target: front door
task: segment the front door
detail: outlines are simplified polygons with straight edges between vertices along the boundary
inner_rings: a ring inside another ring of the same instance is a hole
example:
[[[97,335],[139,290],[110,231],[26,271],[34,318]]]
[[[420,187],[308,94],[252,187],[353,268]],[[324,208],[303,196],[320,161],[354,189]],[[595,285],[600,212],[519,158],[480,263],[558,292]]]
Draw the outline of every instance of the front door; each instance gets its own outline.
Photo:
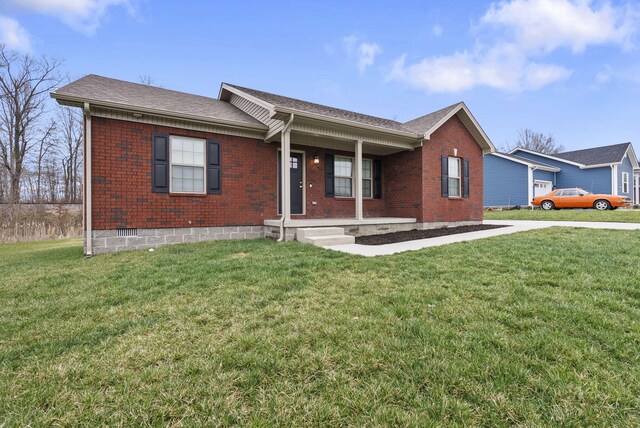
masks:
[[[303,214],[303,194],[304,186],[303,181],[304,177],[303,174],[304,172],[303,153],[291,153],[289,162],[290,170],[291,208],[291,214]],[[278,208],[280,213],[282,213],[281,180],[281,152],[279,152],[278,159]]]

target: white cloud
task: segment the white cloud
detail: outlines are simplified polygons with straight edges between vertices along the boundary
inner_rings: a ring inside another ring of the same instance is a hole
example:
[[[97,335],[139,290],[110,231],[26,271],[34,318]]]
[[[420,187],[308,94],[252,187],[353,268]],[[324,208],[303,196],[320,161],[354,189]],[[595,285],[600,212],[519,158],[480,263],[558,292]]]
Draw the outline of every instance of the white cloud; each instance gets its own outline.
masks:
[[[359,37],[355,35],[350,35],[342,38],[342,43],[344,51],[348,57],[354,58],[355,56],[360,73],[364,73],[368,67],[374,64],[377,55],[381,53],[382,51],[381,47],[375,43],[361,42]]]
[[[358,66],[360,73],[364,73],[367,67],[373,65],[375,58],[382,50],[377,44],[373,43],[361,43],[358,48]]]
[[[4,0],[3,3],[22,9],[38,13],[54,16],[72,28],[88,35],[94,34],[110,7],[115,6],[125,7],[132,14],[134,9],[130,0]]]
[[[4,44],[7,48],[24,52],[29,52],[31,49],[31,45],[29,33],[20,25],[18,21],[8,17],[0,15],[0,44]]]
[[[565,79],[571,75],[571,71],[560,66],[549,64],[527,63],[520,57],[508,57],[499,49],[482,55],[466,52],[445,56],[424,59],[414,64],[405,65],[406,55],[401,57],[393,64],[391,72],[388,76],[388,80],[394,80],[406,82],[413,86],[432,92],[459,92],[472,89],[477,86],[486,86],[501,90],[509,91],[532,90],[540,88],[552,82]]]
[[[484,45],[478,37],[475,42],[475,48],[442,56],[425,58],[406,65],[406,54],[396,60],[387,79],[399,81],[430,92],[457,92],[471,89],[477,86],[485,86],[506,91],[534,90],[568,78],[573,72],[561,65],[541,63],[538,59],[560,48],[568,48],[574,53],[581,53],[590,45],[616,44],[625,49],[631,48],[631,40],[637,31],[637,13],[629,6],[614,7],[606,3],[599,8],[591,7],[589,0],[512,0],[492,4],[481,20],[480,31],[481,36],[492,35],[491,30],[500,30],[491,42]]]
[[[599,8],[591,7],[591,0],[513,0],[493,4],[480,21],[485,24],[501,25],[512,31],[520,47],[533,52],[537,51],[550,52],[560,47],[569,47],[574,53],[583,52],[588,45],[617,44],[627,48],[631,47],[631,37],[637,28],[637,15],[630,6],[613,7],[608,3],[602,4]]]
[[[432,27],[432,33],[435,37],[439,38],[441,37],[443,33],[443,27],[437,24]]]

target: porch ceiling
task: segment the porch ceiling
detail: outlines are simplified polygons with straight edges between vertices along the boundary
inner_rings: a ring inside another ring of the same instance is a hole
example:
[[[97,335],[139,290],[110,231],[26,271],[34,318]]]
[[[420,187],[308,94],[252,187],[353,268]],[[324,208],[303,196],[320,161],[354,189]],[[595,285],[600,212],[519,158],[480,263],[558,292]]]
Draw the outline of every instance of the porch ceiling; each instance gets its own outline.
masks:
[[[294,144],[354,152],[355,142],[359,140],[363,142],[363,154],[386,155],[404,151],[411,151],[422,142],[420,138],[405,136],[375,130],[358,128],[304,117],[295,117],[291,127],[291,144]],[[267,141],[279,141],[281,137],[281,131],[271,134]]]
[[[355,152],[355,140],[348,140],[340,139],[314,134],[304,133],[294,130],[291,134],[291,145],[300,145],[340,151],[351,152]],[[413,150],[413,147],[402,147],[388,146],[369,142],[365,140],[363,143],[363,154],[385,156],[402,151]]]

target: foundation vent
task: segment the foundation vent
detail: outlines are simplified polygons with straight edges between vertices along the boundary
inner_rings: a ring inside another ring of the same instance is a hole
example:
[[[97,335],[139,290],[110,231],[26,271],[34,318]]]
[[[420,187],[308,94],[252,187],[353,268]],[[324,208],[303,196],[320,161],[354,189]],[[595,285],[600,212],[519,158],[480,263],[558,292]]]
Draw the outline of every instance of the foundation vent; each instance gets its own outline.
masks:
[[[120,237],[126,237],[137,236],[137,228],[118,228],[117,231],[117,236]]]

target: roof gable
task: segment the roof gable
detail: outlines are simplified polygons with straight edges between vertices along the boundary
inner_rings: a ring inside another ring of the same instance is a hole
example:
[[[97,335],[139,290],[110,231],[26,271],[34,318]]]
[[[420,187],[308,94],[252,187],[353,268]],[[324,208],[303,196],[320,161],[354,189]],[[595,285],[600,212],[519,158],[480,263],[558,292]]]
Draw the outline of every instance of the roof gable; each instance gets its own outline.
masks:
[[[457,116],[482,149],[485,154],[495,152],[495,147],[463,101],[421,117],[417,118],[403,124],[416,132],[423,134],[425,139],[430,139],[431,135],[454,116]]]

